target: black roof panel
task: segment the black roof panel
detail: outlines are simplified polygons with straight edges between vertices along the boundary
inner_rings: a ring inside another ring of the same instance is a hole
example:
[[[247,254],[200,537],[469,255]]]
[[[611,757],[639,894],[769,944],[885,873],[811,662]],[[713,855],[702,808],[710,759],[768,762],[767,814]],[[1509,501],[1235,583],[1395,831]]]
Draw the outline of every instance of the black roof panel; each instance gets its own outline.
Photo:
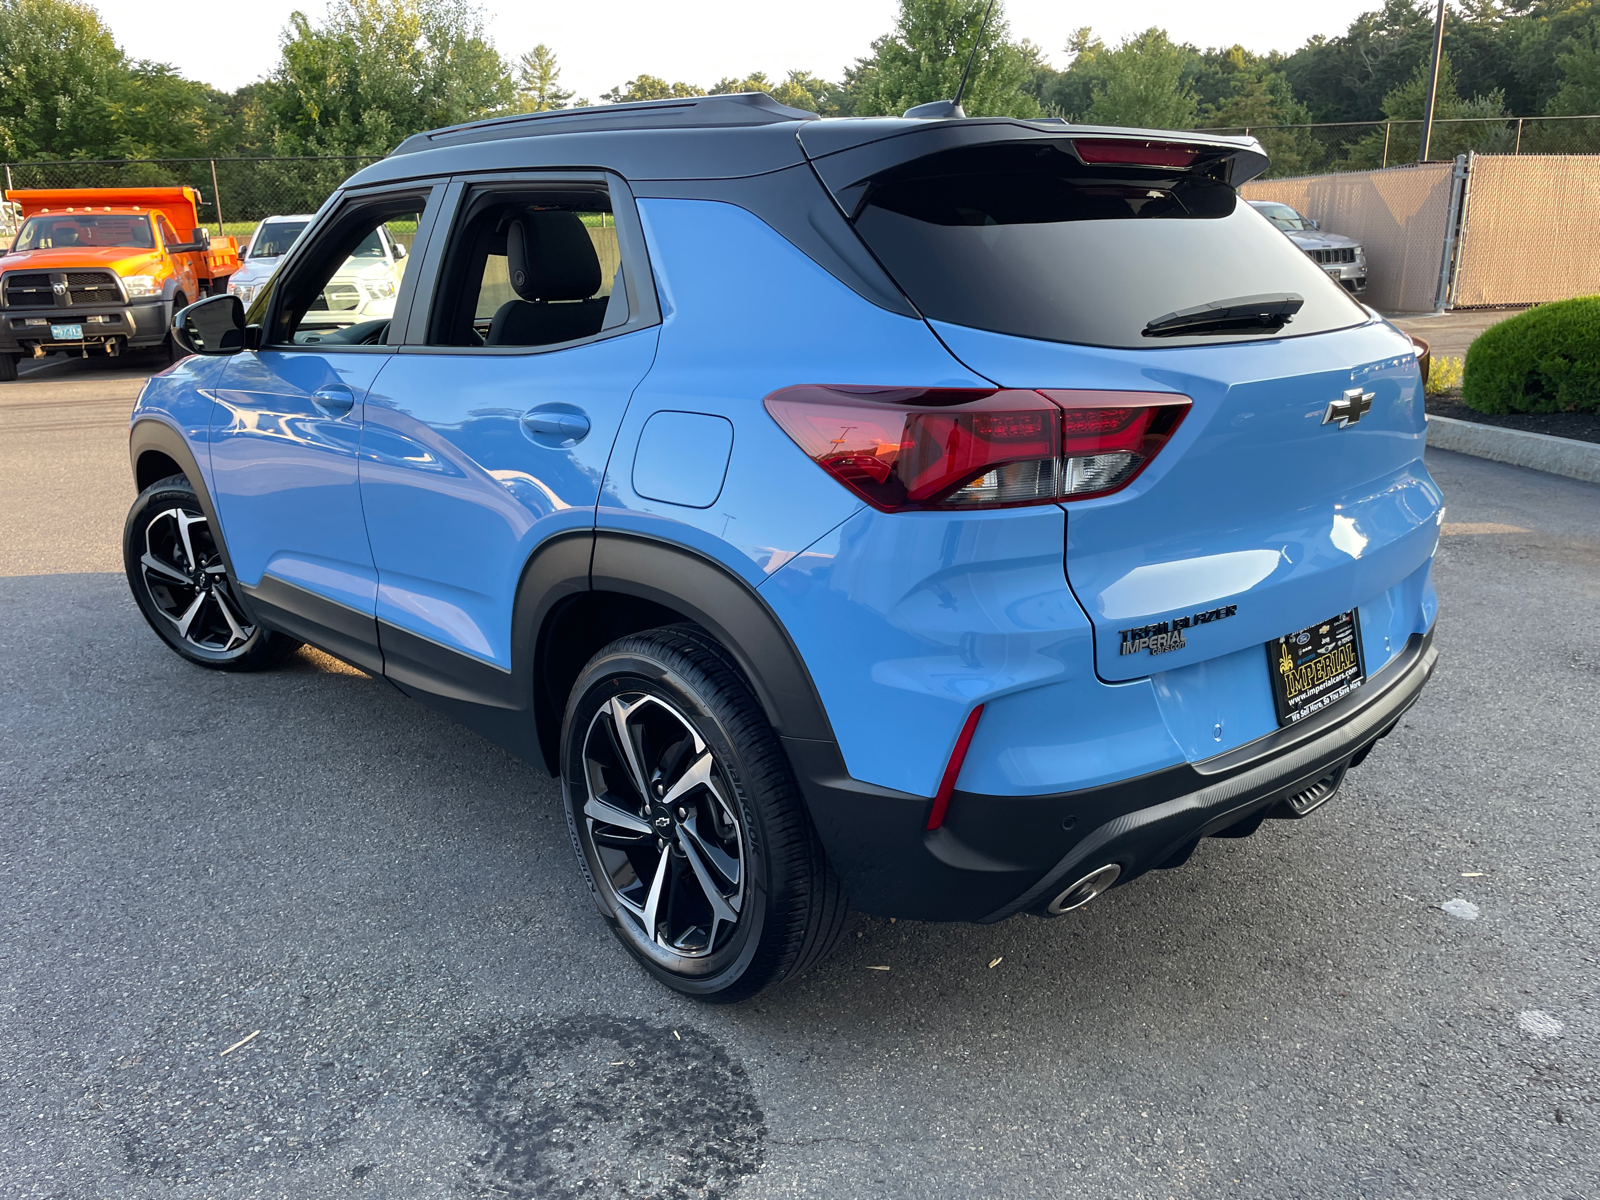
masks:
[[[1235,184],[1265,168],[1266,160],[1255,139],[1071,125],[1056,118],[1030,121],[1008,118],[948,119],[868,118],[821,119],[814,113],[784,106],[764,93],[742,93],[510,115],[418,134],[406,139],[390,156],[358,172],[348,183],[353,186],[451,174],[524,168],[611,169],[631,180],[733,179],[755,176],[894,139],[904,139],[884,156],[875,151],[870,157],[901,158],[932,149],[984,141],[1069,136],[1177,138],[1233,151]]]
[[[782,105],[763,92],[681,98],[503,116],[412,135],[393,151],[396,156],[439,146],[582,131],[669,129],[745,126],[819,120],[818,114]]]

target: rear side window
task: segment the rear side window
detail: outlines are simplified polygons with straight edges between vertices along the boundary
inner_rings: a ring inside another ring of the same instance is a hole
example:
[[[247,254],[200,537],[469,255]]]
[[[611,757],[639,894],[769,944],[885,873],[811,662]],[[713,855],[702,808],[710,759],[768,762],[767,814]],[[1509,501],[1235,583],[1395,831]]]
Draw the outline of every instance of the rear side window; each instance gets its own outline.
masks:
[[[554,184],[547,186],[488,185],[468,190],[445,261],[428,339],[430,345],[466,348],[551,346],[589,339],[624,325],[630,316],[616,224],[605,185]]]
[[[1300,335],[1356,325],[1368,319],[1364,310],[1225,182],[1202,174],[1166,168],[1083,164],[1065,139],[959,148],[926,156],[888,170],[871,181],[854,220],[859,234],[920,310],[931,319],[1036,339],[1117,347],[1152,348]],[[1279,334],[1229,332],[1158,338],[1144,335],[1149,323],[1165,315],[1208,304],[1281,293],[1298,294],[1305,303]]]

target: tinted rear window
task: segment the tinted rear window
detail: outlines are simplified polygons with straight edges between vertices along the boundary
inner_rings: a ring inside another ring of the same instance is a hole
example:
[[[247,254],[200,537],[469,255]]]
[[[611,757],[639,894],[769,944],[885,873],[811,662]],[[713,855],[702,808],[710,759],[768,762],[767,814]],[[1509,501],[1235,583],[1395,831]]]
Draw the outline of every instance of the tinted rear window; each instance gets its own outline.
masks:
[[[1368,319],[1365,311],[1271,223],[1240,199],[1229,184],[1206,176],[1162,169],[1083,165],[1065,141],[1044,140],[949,150],[901,165],[873,179],[856,216],[857,231],[912,300],[930,319],[1050,341],[1142,348],[1262,339],[1262,334],[1223,333],[1152,339],[1142,333],[1149,322],[1169,313],[1221,301],[1273,293],[1297,293],[1306,303],[1279,336],[1294,336],[1357,325]]]

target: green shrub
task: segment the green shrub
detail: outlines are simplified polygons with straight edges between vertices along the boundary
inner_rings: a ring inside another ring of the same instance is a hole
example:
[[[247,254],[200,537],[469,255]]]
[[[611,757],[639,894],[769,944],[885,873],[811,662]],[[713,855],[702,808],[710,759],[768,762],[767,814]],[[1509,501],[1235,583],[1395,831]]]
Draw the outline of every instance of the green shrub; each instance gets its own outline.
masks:
[[[1543,304],[1488,328],[1474,340],[1466,355],[1463,400],[1470,408],[1486,413],[1587,411],[1600,411],[1600,295]]]

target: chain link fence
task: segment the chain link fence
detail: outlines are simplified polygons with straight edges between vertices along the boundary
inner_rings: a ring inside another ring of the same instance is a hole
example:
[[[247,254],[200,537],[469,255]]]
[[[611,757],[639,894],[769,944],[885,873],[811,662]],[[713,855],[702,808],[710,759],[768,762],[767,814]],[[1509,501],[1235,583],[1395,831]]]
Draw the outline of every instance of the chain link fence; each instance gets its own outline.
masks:
[[[1272,160],[1269,178],[1379,169],[1418,161],[1422,120],[1389,121],[1206,128],[1202,132],[1257,136]],[[1427,161],[1448,162],[1465,153],[1520,155],[1541,154],[1600,154],[1600,116],[1532,117],[1455,118],[1435,120]]]
[[[331,192],[352,174],[379,158],[367,157],[234,158],[126,160],[63,160],[0,164],[0,180],[6,190],[40,188],[82,188],[128,186],[187,185],[198,190],[202,198],[200,218],[215,234],[247,237],[262,217],[315,212]],[[16,206],[0,207],[0,237],[14,234]]]
[[[1356,238],[1365,248],[1370,271],[1365,301],[1386,312],[1441,311],[1454,308],[1517,307],[1600,292],[1600,154],[1484,154],[1468,151],[1452,162],[1399,165],[1380,169],[1250,181],[1241,191],[1247,199],[1280,201],[1317,220],[1324,229]]]

